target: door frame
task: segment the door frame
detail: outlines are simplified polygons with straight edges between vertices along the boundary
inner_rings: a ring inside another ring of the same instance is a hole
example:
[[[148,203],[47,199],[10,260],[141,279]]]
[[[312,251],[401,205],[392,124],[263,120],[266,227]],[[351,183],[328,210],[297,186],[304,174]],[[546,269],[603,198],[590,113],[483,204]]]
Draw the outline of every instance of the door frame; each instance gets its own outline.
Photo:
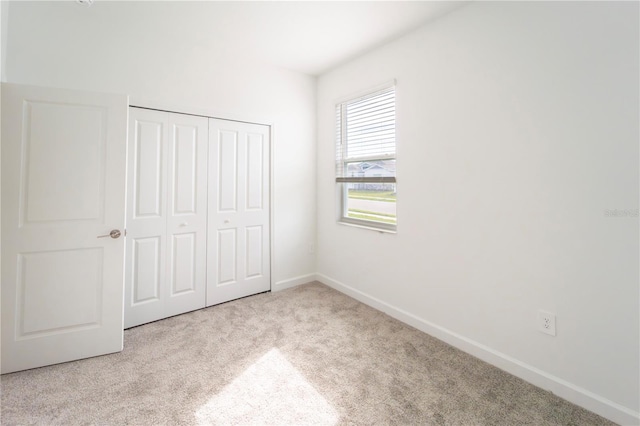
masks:
[[[268,199],[269,207],[269,250],[270,278],[269,276],[270,291],[275,291],[275,240],[274,236],[275,212],[273,200],[275,177],[274,171],[275,155],[275,147],[276,126],[272,121],[257,117],[238,116],[233,114],[223,113],[210,109],[171,104],[135,97],[129,97],[129,108],[133,107],[152,110],[196,116],[261,125],[269,127],[270,146],[269,155],[269,195]]]

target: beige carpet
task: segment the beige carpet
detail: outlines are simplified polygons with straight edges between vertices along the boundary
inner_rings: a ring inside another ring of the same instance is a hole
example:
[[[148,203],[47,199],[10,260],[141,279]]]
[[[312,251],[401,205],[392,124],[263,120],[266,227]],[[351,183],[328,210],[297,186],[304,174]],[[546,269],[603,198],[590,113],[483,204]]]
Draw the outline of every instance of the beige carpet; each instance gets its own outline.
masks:
[[[495,368],[393,319],[321,284],[313,283],[277,293],[267,293],[145,325],[125,331],[125,349],[121,353],[6,375],[1,378],[1,425],[54,424],[65,425],[98,424],[103,425],[284,424],[513,425],[602,425],[611,423]]]

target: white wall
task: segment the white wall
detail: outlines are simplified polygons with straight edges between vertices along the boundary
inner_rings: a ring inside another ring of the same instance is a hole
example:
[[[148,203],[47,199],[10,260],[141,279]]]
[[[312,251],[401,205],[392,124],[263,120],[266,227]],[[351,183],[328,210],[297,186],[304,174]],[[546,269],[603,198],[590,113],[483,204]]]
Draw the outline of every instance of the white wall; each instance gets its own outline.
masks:
[[[8,26],[8,8],[9,2],[5,1],[0,1],[0,81],[4,81],[5,76],[6,54],[6,45]]]
[[[639,47],[638,3],[588,2],[476,2],[318,78],[318,272],[321,280],[570,400],[622,423],[638,422],[640,392],[638,235]],[[336,224],[337,189],[334,180],[334,101],[396,77],[397,81],[398,232],[395,236]],[[540,308],[557,314],[557,337],[542,334],[536,330],[536,314]],[[635,209],[634,217],[606,217],[606,209]]]
[[[308,253],[309,244],[315,240],[315,78],[247,60],[240,51],[207,51],[197,44],[185,45],[179,38],[180,28],[158,28],[158,22],[185,22],[183,18],[173,15],[185,11],[193,12],[197,5],[182,9],[169,2],[97,2],[88,8],[72,2],[11,2],[9,6],[9,22],[6,53],[6,82],[128,94],[135,104],[161,105],[187,112],[207,111],[221,117],[263,122],[274,124],[275,136],[273,148],[275,221],[274,227],[275,261],[273,281],[286,284],[288,280],[315,272],[315,256]],[[199,16],[194,25],[203,25],[207,21]]]
[[[6,39],[6,29],[7,27],[5,21],[6,14],[5,10],[6,6],[0,2],[0,82],[4,81],[4,43]],[[0,202],[0,224],[1,222],[1,214],[2,210],[1,205],[1,199]],[[0,84],[0,100],[2,97],[2,90]],[[0,120],[0,134],[2,133],[1,128],[1,124],[2,120]],[[1,267],[0,268],[0,276],[2,276]],[[0,231],[0,233],[0,243],[2,240]],[[0,118],[1,116],[1,106],[0,108]],[[1,178],[0,180],[0,188],[1,186]],[[0,164],[1,162],[1,155],[0,157]],[[1,250],[1,243],[0,245],[0,252]],[[1,298],[0,300],[0,307],[1,305]]]

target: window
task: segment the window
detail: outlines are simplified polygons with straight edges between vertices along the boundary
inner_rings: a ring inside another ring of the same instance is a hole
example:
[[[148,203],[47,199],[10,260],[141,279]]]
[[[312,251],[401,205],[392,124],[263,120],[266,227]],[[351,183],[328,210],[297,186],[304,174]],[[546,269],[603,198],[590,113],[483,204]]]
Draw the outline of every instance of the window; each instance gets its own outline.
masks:
[[[339,103],[336,107],[336,138],[337,142],[336,181],[340,191],[342,200],[340,221],[379,229],[392,231],[396,229],[396,152],[395,129],[395,87],[391,86],[358,98]]]

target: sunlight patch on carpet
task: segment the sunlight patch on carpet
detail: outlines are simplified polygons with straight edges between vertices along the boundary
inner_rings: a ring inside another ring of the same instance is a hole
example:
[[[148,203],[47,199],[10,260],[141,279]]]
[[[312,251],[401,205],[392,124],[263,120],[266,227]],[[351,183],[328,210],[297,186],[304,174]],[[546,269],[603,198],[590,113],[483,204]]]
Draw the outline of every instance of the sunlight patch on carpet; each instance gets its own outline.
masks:
[[[278,349],[273,348],[247,369],[224,389],[196,411],[195,415],[199,425],[220,424],[269,424],[274,425],[297,424],[313,424],[332,425],[338,422],[339,416],[335,409],[315,389],[282,354]]]

